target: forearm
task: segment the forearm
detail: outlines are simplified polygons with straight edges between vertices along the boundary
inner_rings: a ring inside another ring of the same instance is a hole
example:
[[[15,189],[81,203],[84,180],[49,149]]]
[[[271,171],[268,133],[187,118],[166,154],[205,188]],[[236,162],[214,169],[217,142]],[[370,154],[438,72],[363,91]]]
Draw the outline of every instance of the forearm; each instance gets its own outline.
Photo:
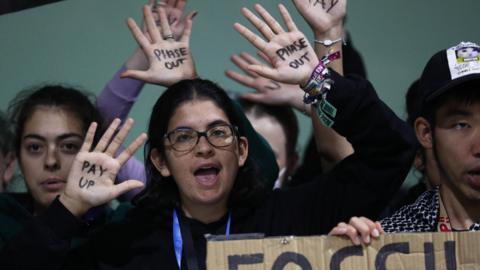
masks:
[[[113,77],[107,84],[97,98],[97,106],[105,120],[109,123],[116,118],[120,118],[123,122],[127,117],[132,107],[136,101],[144,85],[143,81],[127,78],[121,78],[120,74],[126,70],[127,66],[126,65],[121,67],[119,71],[117,71]]]
[[[316,112],[314,107],[313,109],[316,113],[311,114],[312,122],[317,150],[320,155],[324,160],[322,160],[322,167],[323,171],[329,171],[335,165],[346,157],[354,153],[352,146],[345,137],[341,136],[336,132],[332,129],[327,127],[321,123],[317,113]]]

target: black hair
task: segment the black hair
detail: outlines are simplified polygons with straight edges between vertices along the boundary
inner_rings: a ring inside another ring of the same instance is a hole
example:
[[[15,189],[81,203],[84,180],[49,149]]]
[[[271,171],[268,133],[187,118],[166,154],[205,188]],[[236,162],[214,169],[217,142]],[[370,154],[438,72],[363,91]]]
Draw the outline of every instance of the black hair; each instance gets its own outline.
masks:
[[[231,100],[223,89],[211,81],[200,79],[195,79],[191,80],[184,80],[170,86],[160,97],[157,101],[152,110],[148,127],[148,139],[145,145],[145,166],[147,178],[147,187],[133,200],[134,204],[149,208],[158,209],[169,211],[173,207],[180,207],[180,198],[178,188],[173,177],[163,177],[154,165],[150,158],[151,152],[155,149],[165,158],[165,154],[164,135],[166,134],[169,122],[178,107],[186,102],[194,100],[207,100],[211,101],[224,111],[228,118],[231,124],[237,127],[239,136],[246,136],[246,131],[245,126]],[[228,204],[229,208],[242,207],[250,208],[257,204],[263,191],[263,187],[258,181],[258,170],[249,156],[244,165],[239,170],[233,188],[229,195]]]
[[[98,126],[95,137],[95,142],[97,141],[105,128],[103,119],[100,113],[94,104],[94,95],[74,88],[69,86],[55,84],[51,85],[37,86],[33,88],[22,91],[9,103],[8,114],[12,123],[14,131],[14,145],[17,156],[20,156],[20,147],[25,124],[39,106],[56,107],[71,113],[77,117],[82,122],[84,135],[92,122],[97,122]]]
[[[434,132],[436,124],[436,120],[437,122],[436,115],[438,110],[444,105],[448,102],[457,102],[461,104],[468,105],[475,103],[480,102],[480,79],[476,79],[461,84],[449,90],[430,101],[424,102],[422,111],[420,114],[420,116],[424,117],[429,123]]]
[[[12,131],[10,122],[6,114],[2,112],[0,112],[0,150],[1,152],[4,156],[12,152],[14,148],[13,145],[13,131]]]
[[[416,79],[410,86],[407,91],[405,98],[406,104],[405,102],[407,116],[406,121],[412,128],[414,125],[415,120],[419,117],[422,112],[422,106],[423,94],[422,90],[419,86],[419,79]]]
[[[250,113],[256,117],[264,117],[268,116],[274,118],[281,126],[285,134],[286,138],[286,148],[287,160],[296,155],[296,147],[299,131],[298,122],[294,112],[292,108],[287,106],[281,106],[267,105],[253,102],[243,99],[238,100],[246,114]]]

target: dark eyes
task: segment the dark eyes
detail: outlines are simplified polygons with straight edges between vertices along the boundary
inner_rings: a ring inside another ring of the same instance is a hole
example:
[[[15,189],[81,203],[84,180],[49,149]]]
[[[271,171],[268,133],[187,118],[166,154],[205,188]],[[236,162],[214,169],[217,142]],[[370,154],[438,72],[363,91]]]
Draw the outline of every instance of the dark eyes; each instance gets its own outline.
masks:
[[[459,123],[455,123],[453,127],[454,127],[454,129],[460,130],[468,128],[470,128],[470,125],[468,123],[464,122],[457,122]]]
[[[77,143],[64,143],[60,145],[60,147],[61,151],[67,154],[77,154],[80,149],[80,145]]]
[[[30,143],[32,144],[28,144],[26,147],[27,152],[35,154],[36,153],[40,153],[42,151],[43,147],[42,145],[34,143]]]
[[[61,142],[60,144],[56,146],[58,151],[65,154],[77,154],[80,149],[82,143],[78,142]],[[43,143],[31,142],[32,143],[27,143],[25,144],[25,148],[27,152],[33,155],[37,155],[42,154],[47,146]]]

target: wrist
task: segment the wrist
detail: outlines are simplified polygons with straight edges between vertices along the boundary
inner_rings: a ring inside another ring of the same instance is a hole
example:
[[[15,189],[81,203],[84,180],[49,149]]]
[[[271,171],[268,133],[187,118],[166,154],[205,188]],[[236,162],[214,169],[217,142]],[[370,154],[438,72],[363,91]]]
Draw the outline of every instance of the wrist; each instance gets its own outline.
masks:
[[[82,204],[80,201],[73,198],[69,196],[64,192],[62,193],[61,193],[59,197],[59,201],[63,204],[64,207],[76,217],[78,217],[78,218],[82,216],[88,211],[88,207],[82,206]]]
[[[344,38],[344,32],[343,25],[338,25],[330,28],[329,30],[325,31],[320,31],[322,32],[316,31],[314,32],[314,36],[315,40],[327,40],[325,39],[334,40],[340,38]]]

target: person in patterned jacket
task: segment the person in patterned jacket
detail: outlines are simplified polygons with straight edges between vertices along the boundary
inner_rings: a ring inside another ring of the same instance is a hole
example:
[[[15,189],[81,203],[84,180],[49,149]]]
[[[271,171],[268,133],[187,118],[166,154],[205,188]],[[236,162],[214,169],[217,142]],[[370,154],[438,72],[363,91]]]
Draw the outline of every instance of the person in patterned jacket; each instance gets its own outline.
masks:
[[[428,62],[419,81],[419,86],[423,92],[421,112],[415,121],[414,126],[417,137],[422,148],[432,152],[440,174],[441,184],[437,187],[424,193],[413,203],[402,208],[391,216],[384,219],[379,222],[374,222],[363,217],[351,217],[349,224],[339,223],[329,234],[334,235],[345,235],[351,238],[355,244],[366,243],[370,242],[371,237],[378,237],[382,232],[392,233],[399,232],[474,231],[480,230],[480,46],[471,42],[462,42],[456,46],[436,53]]]

